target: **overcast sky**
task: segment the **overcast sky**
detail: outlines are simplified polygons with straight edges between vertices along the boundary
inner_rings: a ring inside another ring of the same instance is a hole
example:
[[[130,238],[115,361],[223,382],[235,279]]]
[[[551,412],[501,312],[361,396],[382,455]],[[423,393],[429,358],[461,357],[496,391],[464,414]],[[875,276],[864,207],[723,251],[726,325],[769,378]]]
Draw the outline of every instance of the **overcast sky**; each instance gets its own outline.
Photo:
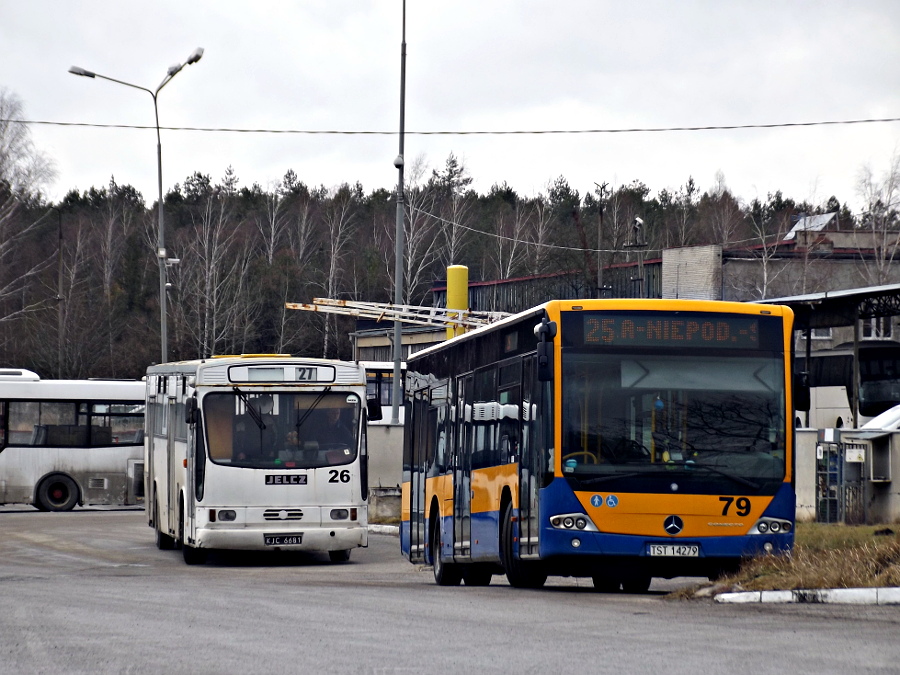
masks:
[[[856,184],[863,165],[882,175],[900,146],[900,122],[768,129],[548,135],[415,135],[416,131],[543,131],[763,124],[900,117],[900,1],[847,2],[820,0],[806,2],[530,0],[407,0],[406,166],[419,156],[439,170],[451,151],[464,162],[479,193],[505,181],[525,197],[546,191],[547,184],[561,175],[582,195],[604,182],[616,186],[640,179],[655,193],[679,188],[691,175],[702,190],[710,188],[720,170],[734,194],[745,202],[778,189],[794,199],[822,203],[832,195],[858,206]],[[242,185],[269,186],[291,169],[310,186],[360,181],[366,191],[395,186],[400,102],[401,0],[295,0],[291,2],[66,0],[0,0],[0,84],[23,100],[28,121],[153,126],[151,95],[115,83],[68,74],[72,65],[155,90],[171,64],[183,62],[198,45],[206,50],[200,62],[181,71],[159,94],[160,126],[284,130],[383,131],[392,135],[305,135],[162,130],[163,184],[167,190],[197,170],[219,181],[230,164]],[[105,186],[111,179],[137,187],[150,205],[156,199],[156,131],[33,124],[33,144],[55,161],[58,177],[46,192],[55,201],[71,190]]]

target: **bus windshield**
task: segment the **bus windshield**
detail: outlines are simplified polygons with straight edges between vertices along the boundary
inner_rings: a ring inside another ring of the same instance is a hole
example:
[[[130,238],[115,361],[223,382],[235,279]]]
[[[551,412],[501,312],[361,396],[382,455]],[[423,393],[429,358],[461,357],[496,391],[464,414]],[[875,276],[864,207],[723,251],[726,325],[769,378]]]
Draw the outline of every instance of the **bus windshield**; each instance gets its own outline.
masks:
[[[270,469],[307,469],[351,463],[357,456],[360,400],[355,394],[339,393],[261,393],[248,389],[235,388],[231,391],[211,393],[203,398],[204,425],[209,456],[213,463],[247,468]]]
[[[564,351],[562,362],[562,472],[587,488],[627,491],[773,494],[785,477],[784,371],[782,355],[757,352],[753,356],[724,355],[642,354],[630,349],[627,353],[577,353]]]

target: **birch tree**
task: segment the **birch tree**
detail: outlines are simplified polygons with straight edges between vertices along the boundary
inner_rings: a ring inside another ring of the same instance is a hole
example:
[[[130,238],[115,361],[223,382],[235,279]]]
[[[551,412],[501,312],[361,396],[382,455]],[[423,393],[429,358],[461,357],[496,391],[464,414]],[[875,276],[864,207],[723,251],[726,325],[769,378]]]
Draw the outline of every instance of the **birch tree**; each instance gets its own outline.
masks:
[[[891,272],[900,248],[900,153],[894,153],[886,172],[879,179],[869,165],[862,168],[857,185],[857,190],[864,203],[863,210],[858,227],[858,232],[865,233],[873,252],[871,257],[860,255],[863,262],[861,269],[865,282],[869,285],[882,285],[891,280]],[[859,248],[869,248],[864,243]]]
[[[356,229],[356,200],[350,186],[345,183],[331,191],[323,203],[323,222],[325,229],[326,240],[323,247],[325,252],[325,293],[327,298],[336,298],[339,294],[342,277],[347,259],[350,253],[352,239]],[[334,315],[326,315],[324,342],[322,356],[326,357],[330,354],[333,328]]]
[[[44,218],[31,219],[25,212],[25,205],[35,206],[42,202],[43,189],[56,176],[52,163],[45,155],[34,148],[27,125],[16,121],[24,116],[24,105],[17,96],[5,88],[0,88],[0,323],[11,321],[45,306],[43,302],[32,302],[26,299],[25,288],[52,261],[55,251],[38,259],[25,259],[20,253],[22,243],[36,234],[44,224]]]

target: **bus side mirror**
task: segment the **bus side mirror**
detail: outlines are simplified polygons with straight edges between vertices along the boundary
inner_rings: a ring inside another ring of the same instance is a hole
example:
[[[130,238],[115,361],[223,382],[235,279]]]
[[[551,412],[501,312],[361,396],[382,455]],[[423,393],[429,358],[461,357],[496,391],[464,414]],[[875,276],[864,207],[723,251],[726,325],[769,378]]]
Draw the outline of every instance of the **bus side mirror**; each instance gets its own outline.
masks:
[[[555,322],[551,322],[546,317],[542,317],[541,323],[534,327],[534,333],[539,341],[537,345],[537,376],[539,381],[544,382],[552,381],[553,377],[553,346],[552,339],[557,335],[557,326]]]
[[[794,410],[809,411],[811,403],[809,380],[808,372],[794,373],[793,384],[793,396]]]
[[[382,420],[382,407],[378,399],[375,395],[369,395],[366,402],[367,406],[367,413],[368,421],[378,421]]]
[[[189,425],[195,424],[198,420],[198,407],[197,400],[194,396],[186,399],[185,404],[185,422]]]

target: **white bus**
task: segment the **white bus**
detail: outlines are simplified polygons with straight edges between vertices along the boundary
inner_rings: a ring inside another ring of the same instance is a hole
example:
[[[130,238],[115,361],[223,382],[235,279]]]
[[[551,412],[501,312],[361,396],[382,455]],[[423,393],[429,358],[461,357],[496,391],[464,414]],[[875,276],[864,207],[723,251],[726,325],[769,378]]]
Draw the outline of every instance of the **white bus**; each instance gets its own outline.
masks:
[[[148,367],[145,471],[146,513],[160,549],[181,548],[186,564],[203,563],[208,549],[327,551],[334,562],[348,561],[351,548],[367,546],[367,419],[381,415],[376,401],[367,406],[365,369],[357,363],[274,355],[244,355],[165,364]]]
[[[0,373],[0,503],[25,503],[45,511],[68,511],[79,505],[133,505],[143,501],[144,383],[139,381],[109,380],[43,380],[34,372],[22,369],[1,368]]]

